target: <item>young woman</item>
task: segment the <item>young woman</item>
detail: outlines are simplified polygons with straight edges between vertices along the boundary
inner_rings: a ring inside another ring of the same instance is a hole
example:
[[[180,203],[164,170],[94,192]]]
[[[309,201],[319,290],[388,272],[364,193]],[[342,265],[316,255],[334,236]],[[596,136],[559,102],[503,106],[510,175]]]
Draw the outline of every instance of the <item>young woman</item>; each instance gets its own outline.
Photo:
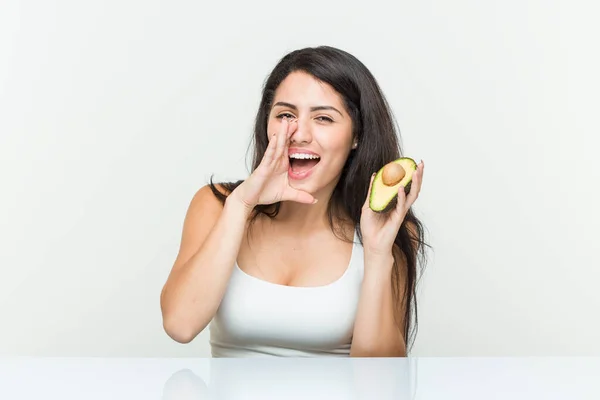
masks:
[[[423,226],[411,210],[421,188],[424,164],[418,163],[408,194],[401,185],[396,206],[390,212],[379,214],[370,209],[368,200],[374,172],[402,154],[392,115],[385,99],[370,71],[355,57],[339,49],[323,46],[293,51],[281,59],[266,81],[255,122],[253,169],[248,179],[231,183],[209,184],[199,189],[191,201],[184,223],[180,249],[161,294],[161,305],[164,329],[177,342],[188,343],[210,324],[210,339],[213,357],[286,356],[405,356],[416,315],[416,288],[419,255],[424,256]]]

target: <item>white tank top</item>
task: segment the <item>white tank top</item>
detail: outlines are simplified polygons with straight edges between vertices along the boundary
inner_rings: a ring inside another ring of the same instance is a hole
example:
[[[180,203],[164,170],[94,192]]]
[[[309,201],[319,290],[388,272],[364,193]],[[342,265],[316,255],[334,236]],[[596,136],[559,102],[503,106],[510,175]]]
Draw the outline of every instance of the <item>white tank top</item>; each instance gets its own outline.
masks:
[[[241,270],[236,262],[224,296],[216,314],[209,326],[212,357],[244,357],[267,356],[302,357],[333,356],[349,356],[355,317],[364,273],[363,250],[355,230],[351,257],[346,270],[342,276],[332,283],[323,286],[305,287],[287,286],[268,282],[248,274]]]

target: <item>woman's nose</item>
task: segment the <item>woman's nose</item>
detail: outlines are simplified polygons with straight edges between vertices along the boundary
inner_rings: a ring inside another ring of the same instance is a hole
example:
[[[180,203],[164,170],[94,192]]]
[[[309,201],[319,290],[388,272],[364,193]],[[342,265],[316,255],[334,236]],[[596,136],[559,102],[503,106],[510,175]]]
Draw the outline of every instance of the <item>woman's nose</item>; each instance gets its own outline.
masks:
[[[296,126],[295,129],[290,138],[291,141],[295,143],[310,143],[312,140],[312,134],[309,122],[302,118],[296,118],[295,122]]]

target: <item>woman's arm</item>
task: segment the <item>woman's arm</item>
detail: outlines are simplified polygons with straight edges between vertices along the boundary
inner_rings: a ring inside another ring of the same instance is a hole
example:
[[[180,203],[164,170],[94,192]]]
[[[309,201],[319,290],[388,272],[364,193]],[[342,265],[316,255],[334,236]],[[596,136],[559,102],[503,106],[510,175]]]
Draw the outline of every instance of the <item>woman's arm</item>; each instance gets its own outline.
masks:
[[[231,194],[227,199],[223,207],[207,185],[197,192],[192,200],[185,218],[180,249],[168,278],[162,290],[160,299],[164,330],[171,338],[180,343],[187,343],[194,339],[209,323],[215,314],[222,299],[236,259],[251,210]]]
[[[403,321],[399,321],[399,326],[396,322],[395,315],[404,315],[404,307],[399,313],[393,300],[392,283],[392,268],[394,260],[393,254],[385,255],[372,255],[365,252],[364,261],[364,276],[355,324],[350,354],[351,357],[401,357],[406,356],[406,346],[405,339],[402,333]],[[402,281],[399,287],[401,292],[405,289]],[[400,271],[404,271],[404,266],[399,264]],[[403,260],[397,257],[398,261]]]

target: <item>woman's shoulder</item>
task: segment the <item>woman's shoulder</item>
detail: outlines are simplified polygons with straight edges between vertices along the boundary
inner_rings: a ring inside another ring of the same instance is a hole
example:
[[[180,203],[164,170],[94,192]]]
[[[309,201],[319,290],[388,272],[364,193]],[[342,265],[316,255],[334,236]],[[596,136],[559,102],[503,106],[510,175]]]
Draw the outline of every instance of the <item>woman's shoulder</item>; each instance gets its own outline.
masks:
[[[198,189],[194,194],[191,200],[190,209],[211,211],[222,208],[225,201],[234,188],[238,186],[240,182],[222,182],[216,183],[211,181]]]
[[[175,263],[174,268],[178,267],[187,261],[194,254],[204,241],[214,226],[220,216],[223,209],[225,199],[231,191],[228,183],[212,183],[212,182],[197,189],[190,202],[184,219],[180,247]]]
[[[189,205],[189,213],[195,214],[197,212],[204,214],[217,212],[221,211],[227,198],[244,180],[240,180],[231,182],[213,182],[212,178],[208,183],[198,189],[194,194]]]

